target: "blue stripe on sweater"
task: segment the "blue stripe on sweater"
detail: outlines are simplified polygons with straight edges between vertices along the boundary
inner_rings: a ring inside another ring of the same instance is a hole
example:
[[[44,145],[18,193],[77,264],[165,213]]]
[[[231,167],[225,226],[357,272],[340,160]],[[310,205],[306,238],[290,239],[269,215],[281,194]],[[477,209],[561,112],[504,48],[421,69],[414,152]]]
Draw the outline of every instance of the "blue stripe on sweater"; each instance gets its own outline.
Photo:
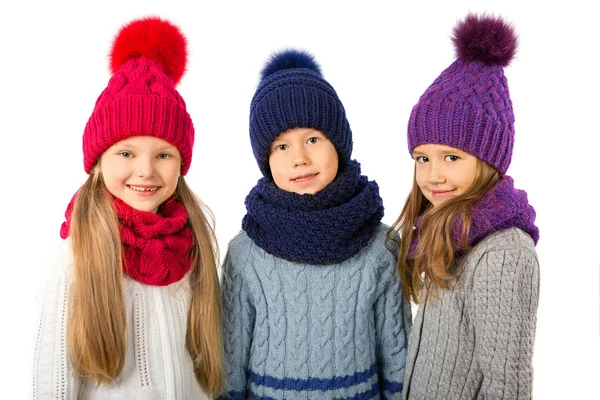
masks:
[[[249,398],[253,400],[277,400],[277,399],[267,396],[259,396],[250,390],[249,393]]]
[[[377,397],[379,390],[378,383],[375,381],[369,390],[355,395],[347,398],[335,397],[336,400],[370,400]],[[254,400],[278,400],[268,396],[259,396],[253,392],[249,390],[250,398]]]
[[[376,398],[378,397],[379,391],[379,386],[377,382],[374,382],[370,389],[366,392],[358,393],[355,395],[344,400],[370,400],[375,397]]]
[[[321,378],[310,378],[306,379],[294,378],[277,378],[267,375],[261,375],[257,374],[252,371],[248,371],[248,377],[251,382],[258,386],[266,386],[274,389],[299,391],[310,390],[320,391],[335,390],[350,387],[357,384],[364,383],[377,373],[377,364],[373,364],[370,368],[362,372],[358,372],[353,375],[323,379]]]
[[[383,389],[389,393],[397,393],[402,391],[403,387],[403,383],[399,382],[392,382],[384,379],[383,382]]]

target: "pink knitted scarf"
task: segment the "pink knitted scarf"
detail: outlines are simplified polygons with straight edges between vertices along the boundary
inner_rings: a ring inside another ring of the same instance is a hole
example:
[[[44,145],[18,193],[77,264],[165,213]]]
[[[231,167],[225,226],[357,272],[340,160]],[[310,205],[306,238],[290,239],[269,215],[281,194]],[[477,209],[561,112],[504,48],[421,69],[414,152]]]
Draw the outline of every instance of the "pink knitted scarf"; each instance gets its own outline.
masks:
[[[113,206],[118,216],[120,233],[124,256],[124,272],[133,279],[149,285],[160,286],[165,286],[178,281],[184,277],[191,267],[192,259],[189,252],[194,242],[191,228],[187,226],[187,212],[183,204],[173,199],[169,200],[162,205],[159,214],[136,210],[116,197]],[[66,239],[69,235],[69,231],[75,195],[69,205],[65,214],[66,220],[61,227],[61,238]]]

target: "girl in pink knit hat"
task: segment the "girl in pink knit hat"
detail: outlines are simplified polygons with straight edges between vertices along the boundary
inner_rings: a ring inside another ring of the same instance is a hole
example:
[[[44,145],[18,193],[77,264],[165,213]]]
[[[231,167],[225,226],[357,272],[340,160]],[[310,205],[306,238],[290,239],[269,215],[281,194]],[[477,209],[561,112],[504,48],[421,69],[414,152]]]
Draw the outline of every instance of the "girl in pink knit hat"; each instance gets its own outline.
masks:
[[[512,178],[506,175],[511,159],[514,139],[514,114],[503,69],[513,57],[517,42],[513,28],[499,17],[469,15],[455,27],[453,39],[459,56],[429,87],[412,110],[408,126],[408,149],[415,162],[414,184],[404,207],[390,233],[400,232],[402,239],[399,269],[405,297],[420,304],[411,332],[407,357],[403,395],[405,399],[523,399],[532,397],[532,358],[539,287],[539,268],[535,246],[540,235],[535,223],[535,210],[528,202],[526,192],[514,188]]]
[[[83,134],[84,169],[90,175],[69,204],[61,231],[62,242],[56,258],[52,277],[47,287],[35,351],[33,382],[33,399],[78,398],[197,399],[217,397],[222,391],[224,384],[222,357],[219,286],[216,270],[216,242],[208,210],[191,191],[183,178],[190,166],[195,130],[184,101],[175,88],[185,71],[187,42],[179,28],[160,18],[146,18],[131,22],[122,28],[114,41],[111,54],[112,77],[97,101]]]

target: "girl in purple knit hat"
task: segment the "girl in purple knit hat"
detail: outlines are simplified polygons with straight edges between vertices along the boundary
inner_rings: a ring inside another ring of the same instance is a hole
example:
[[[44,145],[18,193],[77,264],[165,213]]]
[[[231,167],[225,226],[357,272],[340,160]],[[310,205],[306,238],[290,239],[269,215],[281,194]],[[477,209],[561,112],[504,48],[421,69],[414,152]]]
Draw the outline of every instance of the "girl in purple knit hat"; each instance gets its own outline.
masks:
[[[415,163],[413,186],[402,211],[389,234],[401,233],[402,241],[398,266],[405,297],[420,304],[409,340],[403,399],[524,399],[532,396],[532,360],[539,287],[539,269],[535,246],[539,237],[534,208],[529,204],[525,192],[514,188],[512,178],[506,175],[511,159],[514,140],[514,115],[503,67],[508,65],[516,51],[517,39],[512,27],[499,17],[470,15],[455,27],[453,39],[458,57],[429,87],[412,110],[408,126],[408,146]]]

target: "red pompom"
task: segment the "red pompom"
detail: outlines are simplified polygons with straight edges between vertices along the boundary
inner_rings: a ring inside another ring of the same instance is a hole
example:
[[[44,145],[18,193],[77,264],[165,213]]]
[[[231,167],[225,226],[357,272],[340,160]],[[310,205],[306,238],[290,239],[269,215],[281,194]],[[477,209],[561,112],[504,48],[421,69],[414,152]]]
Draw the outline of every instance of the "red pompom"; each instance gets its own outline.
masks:
[[[133,21],[121,28],[115,38],[110,55],[110,67],[113,74],[130,59],[142,57],[152,60],[160,64],[166,74],[177,84],[184,74],[187,60],[187,41],[180,29],[168,21],[155,17],[149,17]]]
[[[501,18],[487,15],[479,16],[470,13],[464,20],[457,24],[454,30],[452,40],[455,46],[457,57],[469,61],[479,61],[487,65],[496,65],[507,66],[513,58],[516,51],[517,43],[517,37],[511,24],[507,23]]]

